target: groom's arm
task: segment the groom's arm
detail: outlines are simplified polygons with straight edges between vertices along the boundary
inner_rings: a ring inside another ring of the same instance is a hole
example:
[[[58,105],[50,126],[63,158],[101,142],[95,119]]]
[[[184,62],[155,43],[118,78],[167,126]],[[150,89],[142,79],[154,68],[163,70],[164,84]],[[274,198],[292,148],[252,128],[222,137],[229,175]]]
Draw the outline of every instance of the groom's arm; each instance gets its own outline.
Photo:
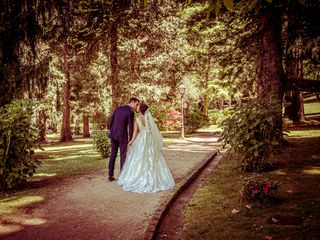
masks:
[[[113,111],[111,118],[109,122],[110,123],[106,125],[109,125],[107,126],[109,130],[110,130],[114,122],[115,118],[115,111]]]
[[[134,118],[134,114],[132,111],[129,117],[129,139],[127,140],[131,141],[133,134],[133,130]]]
[[[138,132],[138,126],[136,121],[134,121],[133,134],[133,135],[129,143],[128,142],[129,147],[134,141],[137,136]]]

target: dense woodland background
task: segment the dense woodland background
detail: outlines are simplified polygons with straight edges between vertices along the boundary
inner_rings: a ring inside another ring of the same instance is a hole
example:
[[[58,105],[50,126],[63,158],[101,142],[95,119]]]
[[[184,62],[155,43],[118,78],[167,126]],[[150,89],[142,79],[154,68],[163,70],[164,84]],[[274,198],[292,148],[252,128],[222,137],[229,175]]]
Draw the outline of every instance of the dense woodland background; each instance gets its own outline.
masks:
[[[73,132],[89,137],[90,131],[105,128],[108,118],[115,107],[126,102],[131,96],[135,96],[147,102],[156,116],[162,129],[180,129],[180,98],[178,87],[183,82],[187,87],[185,96],[186,104],[186,118],[190,131],[207,123],[225,110],[217,110],[256,98],[261,100],[274,102],[281,110],[287,103],[282,100],[290,101],[285,113],[294,121],[304,121],[303,106],[303,93],[298,89],[285,93],[285,83],[291,79],[305,79],[320,80],[319,56],[320,38],[319,0],[289,0],[285,1],[259,0],[246,1],[236,0],[185,1],[161,0],[137,1],[123,0],[93,0],[89,1],[73,0],[40,0],[12,1],[6,0],[0,2],[1,16],[1,26],[0,55],[1,67],[0,106],[2,107],[16,99],[30,99],[36,104],[33,117],[34,125],[40,128],[40,141],[46,140],[46,134],[61,132],[60,141],[71,141]],[[275,126],[281,129],[281,115],[274,116]]]

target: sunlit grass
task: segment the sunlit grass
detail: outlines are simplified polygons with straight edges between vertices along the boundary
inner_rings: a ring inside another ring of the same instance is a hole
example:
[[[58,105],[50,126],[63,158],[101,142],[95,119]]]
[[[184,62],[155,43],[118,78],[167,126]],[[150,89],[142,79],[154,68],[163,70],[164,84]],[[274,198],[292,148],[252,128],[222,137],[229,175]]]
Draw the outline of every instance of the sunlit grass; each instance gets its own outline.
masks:
[[[70,176],[74,175],[87,173],[101,169],[106,168],[106,159],[102,159],[96,150],[94,149],[92,144],[80,144],[71,145],[73,144],[66,146],[48,146],[44,147],[44,151],[38,151],[37,153],[42,162],[41,166],[37,169],[37,174],[54,174],[58,177],[65,176]]]
[[[303,170],[302,172],[306,174],[320,174],[320,167],[311,167],[313,168]]]
[[[300,129],[293,130],[289,130],[288,136],[293,137],[316,137],[320,136],[320,128],[316,129],[306,129],[298,128]]]
[[[191,239],[217,239],[266,239],[267,235],[275,239],[320,239],[320,234],[318,230],[320,225],[320,219],[318,214],[320,211],[320,195],[319,191],[320,171],[320,166],[319,149],[317,144],[320,140],[320,134],[319,130],[313,131],[301,129],[294,132],[305,138],[296,138],[291,140],[292,145],[283,149],[284,154],[279,156],[279,162],[278,169],[272,171],[260,173],[259,176],[263,178],[267,177],[274,181],[279,181],[281,185],[277,195],[278,199],[275,203],[258,208],[253,208],[249,209],[240,203],[240,192],[244,178],[253,175],[249,173],[239,173],[235,168],[235,159],[232,160],[224,158],[216,167],[211,175],[204,185],[195,192],[185,211],[184,226],[182,236],[182,240]],[[303,225],[276,225],[271,223],[271,219],[278,215],[283,216],[297,216],[303,219]],[[240,211],[237,213],[232,213],[233,208]]]
[[[320,115],[320,101],[315,97],[311,97],[313,98],[309,98],[305,100],[304,108],[305,112],[305,114],[312,114],[319,113]]]
[[[0,212],[4,209],[10,208],[13,207],[21,207],[25,206],[39,202],[43,201],[44,198],[42,196],[36,195],[24,195],[26,196],[21,196],[4,199],[0,200]]]

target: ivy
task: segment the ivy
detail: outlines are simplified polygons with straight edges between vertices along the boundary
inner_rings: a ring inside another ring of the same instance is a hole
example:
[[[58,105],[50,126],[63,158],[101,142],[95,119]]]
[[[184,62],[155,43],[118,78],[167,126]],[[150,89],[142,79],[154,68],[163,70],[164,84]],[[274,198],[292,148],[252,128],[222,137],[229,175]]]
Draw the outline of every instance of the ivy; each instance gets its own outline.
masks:
[[[33,128],[31,124],[32,112],[32,105],[30,101],[24,100],[16,100],[0,109],[0,116],[1,120],[0,125],[0,180],[1,178],[0,187],[0,191],[5,191],[8,189],[12,189],[16,187],[21,183],[34,174],[40,163],[35,157],[34,152],[38,134],[37,129]]]
[[[275,147],[279,144],[282,137],[282,132],[275,127],[277,121],[274,116],[279,116],[277,112],[279,108],[276,104],[270,104],[266,102],[257,101],[241,105],[234,110],[233,113],[222,122],[221,127],[223,128],[222,137],[225,144],[229,143],[231,147],[231,151],[237,155],[240,170],[245,171],[259,171],[266,167],[270,163],[269,158]]]

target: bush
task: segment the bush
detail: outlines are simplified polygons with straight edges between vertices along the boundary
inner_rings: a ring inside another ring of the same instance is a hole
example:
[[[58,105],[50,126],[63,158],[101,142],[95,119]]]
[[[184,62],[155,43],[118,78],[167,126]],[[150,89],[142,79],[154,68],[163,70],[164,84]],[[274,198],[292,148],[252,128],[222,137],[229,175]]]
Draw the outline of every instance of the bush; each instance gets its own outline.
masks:
[[[99,153],[104,158],[108,157],[110,153],[110,138],[109,140],[107,131],[97,131],[92,134],[92,135],[94,142],[94,146]]]
[[[264,180],[257,178],[249,178],[244,181],[242,189],[240,193],[241,199],[243,202],[252,205],[259,206],[263,204],[265,204],[271,200],[274,199],[274,195],[277,193],[279,186],[278,182],[274,182],[268,179],[264,179]]]
[[[8,189],[13,189],[23,182],[30,176],[34,174],[37,167],[40,163],[33,155],[35,146],[38,138],[38,131],[31,126],[32,110],[32,105],[30,101],[24,100],[16,100],[0,109],[0,137],[0,172],[1,184],[0,182],[1,191],[5,191]]]
[[[278,110],[276,105],[258,102],[242,104],[240,107],[236,108],[232,114],[222,122],[221,126],[223,130],[222,135],[225,144],[229,143],[231,146],[231,151],[235,153],[239,161],[240,169],[244,171],[259,171],[269,165],[269,157],[277,144],[278,145],[282,137],[282,131],[274,127],[274,122],[275,116],[278,116]]]
[[[185,130],[187,134],[193,133],[195,131],[205,126],[209,126],[210,124],[207,117],[199,112],[200,111],[194,111],[196,112],[191,112],[187,114],[186,113],[185,122]]]
[[[152,112],[152,113],[156,120],[156,123],[159,129],[168,131],[169,130],[175,130],[180,129],[181,125],[181,112],[175,110],[171,110],[167,109],[165,110],[161,110],[158,112]]]
[[[230,114],[232,110],[230,109],[232,108],[226,108],[222,109],[216,109],[209,112],[209,119],[211,124],[221,124]]]

